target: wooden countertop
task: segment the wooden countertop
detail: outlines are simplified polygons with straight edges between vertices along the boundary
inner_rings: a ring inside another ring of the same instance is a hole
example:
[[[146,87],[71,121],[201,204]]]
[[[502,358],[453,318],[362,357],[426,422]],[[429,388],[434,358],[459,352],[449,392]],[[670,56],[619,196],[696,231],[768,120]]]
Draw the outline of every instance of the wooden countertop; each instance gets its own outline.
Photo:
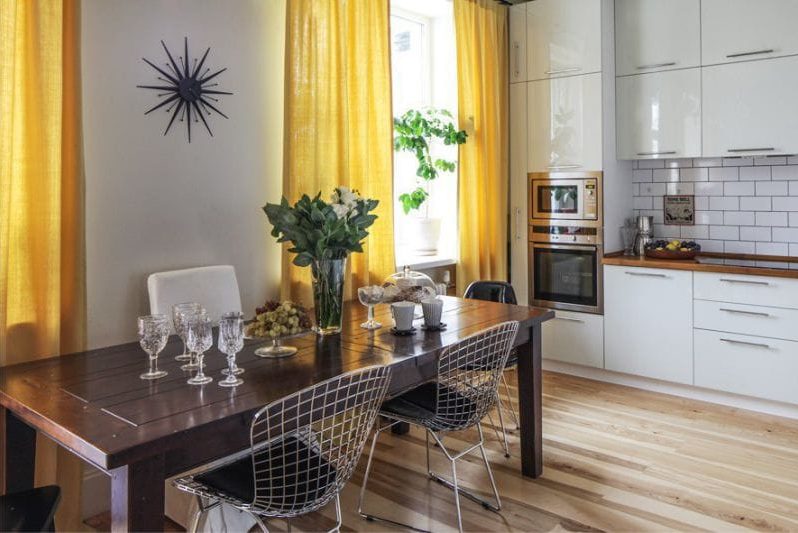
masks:
[[[746,254],[700,253],[697,259],[689,260],[676,260],[658,259],[636,256],[624,256],[622,252],[614,252],[605,255],[601,262],[605,265],[669,269],[749,275],[767,276],[798,279],[798,257],[790,257]],[[782,263],[784,268],[774,268],[770,266],[756,266],[764,263]],[[745,264],[726,264],[727,261],[740,262]],[[698,262],[704,260],[709,262]]]

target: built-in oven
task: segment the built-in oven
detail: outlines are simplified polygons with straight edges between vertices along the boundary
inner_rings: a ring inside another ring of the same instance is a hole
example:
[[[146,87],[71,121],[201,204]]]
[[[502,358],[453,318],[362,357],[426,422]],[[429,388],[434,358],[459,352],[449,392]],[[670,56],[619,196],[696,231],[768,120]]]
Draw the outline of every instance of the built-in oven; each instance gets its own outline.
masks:
[[[570,172],[568,173],[530,173],[529,200],[529,211],[532,219],[545,219],[597,221],[601,218],[601,172]]]
[[[554,244],[530,242],[529,248],[531,272],[530,301],[532,305],[557,309],[594,313],[601,313],[603,308],[601,266],[602,246],[595,245]]]

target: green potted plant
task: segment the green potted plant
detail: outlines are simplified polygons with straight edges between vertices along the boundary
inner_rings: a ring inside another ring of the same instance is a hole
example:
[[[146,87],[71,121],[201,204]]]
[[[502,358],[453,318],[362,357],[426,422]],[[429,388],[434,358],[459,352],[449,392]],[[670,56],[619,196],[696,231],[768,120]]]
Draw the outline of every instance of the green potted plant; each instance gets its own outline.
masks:
[[[456,129],[452,115],[448,110],[428,108],[423,110],[410,109],[399,117],[394,118],[394,149],[398,152],[404,151],[412,153],[418,162],[416,173],[416,186],[413,190],[400,195],[399,200],[405,215],[415,215],[408,218],[413,239],[413,251],[419,255],[436,255],[440,234],[441,218],[429,216],[428,203],[430,182],[438,178],[441,172],[454,172],[457,162],[439,158],[434,158],[431,153],[433,143],[442,141],[444,145],[459,145],[466,142],[467,135],[465,131]]]
[[[367,230],[378,217],[371,213],[378,204],[378,200],[362,198],[357,192],[344,187],[336,187],[329,202],[321,200],[321,192],[312,198],[304,194],[293,206],[283,197],[280,204],[268,204],[263,208],[273,228],[270,234],[280,242],[290,242],[293,246],[287,251],[296,254],[291,262],[299,267],[311,266],[312,275],[316,332],[322,336],[341,332],[343,290],[347,256],[352,252],[363,252],[362,241],[369,235]]]

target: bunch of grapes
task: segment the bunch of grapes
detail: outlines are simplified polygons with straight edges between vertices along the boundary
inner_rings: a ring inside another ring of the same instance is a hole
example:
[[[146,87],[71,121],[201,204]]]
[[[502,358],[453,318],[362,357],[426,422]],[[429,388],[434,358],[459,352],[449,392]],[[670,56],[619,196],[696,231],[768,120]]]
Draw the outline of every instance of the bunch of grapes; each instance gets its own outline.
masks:
[[[255,321],[248,325],[247,332],[249,336],[275,338],[288,335],[293,335],[309,329],[312,325],[306,309],[301,305],[288,301],[283,302],[269,301],[262,306],[257,308]]]

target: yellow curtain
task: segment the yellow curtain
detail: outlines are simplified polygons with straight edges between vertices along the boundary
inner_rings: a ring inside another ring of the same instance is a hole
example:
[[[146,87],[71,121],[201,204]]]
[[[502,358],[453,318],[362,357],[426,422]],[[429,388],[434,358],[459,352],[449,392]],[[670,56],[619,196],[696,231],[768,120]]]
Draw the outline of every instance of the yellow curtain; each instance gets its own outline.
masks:
[[[82,146],[80,118],[80,6],[78,0],[1,0],[0,5],[0,366],[75,351],[85,347],[85,305]],[[63,496],[57,517],[59,528],[72,530],[80,528],[80,504],[81,464],[76,458],[50,441],[40,437],[37,448],[36,485],[57,483],[62,486]]]
[[[389,13],[388,0],[290,0],[287,5],[285,119],[283,193],[291,203],[304,194],[330,194],[335,186],[341,185],[356,189],[364,196],[381,200],[376,212],[378,218],[364,244],[364,254],[351,254],[349,288],[380,282],[395,269],[393,233],[392,130]],[[282,297],[312,303],[309,268],[299,268],[291,265],[291,255],[284,251]]]
[[[458,214],[460,249],[460,260],[458,264],[457,283],[461,293],[472,281],[482,279],[506,280],[507,271],[508,147],[508,42],[507,9],[493,0],[454,0],[454,12],[457,52],[458,92],[458,109],[460,125],[468,132],[468,141],[459,147],[459,199]]]

